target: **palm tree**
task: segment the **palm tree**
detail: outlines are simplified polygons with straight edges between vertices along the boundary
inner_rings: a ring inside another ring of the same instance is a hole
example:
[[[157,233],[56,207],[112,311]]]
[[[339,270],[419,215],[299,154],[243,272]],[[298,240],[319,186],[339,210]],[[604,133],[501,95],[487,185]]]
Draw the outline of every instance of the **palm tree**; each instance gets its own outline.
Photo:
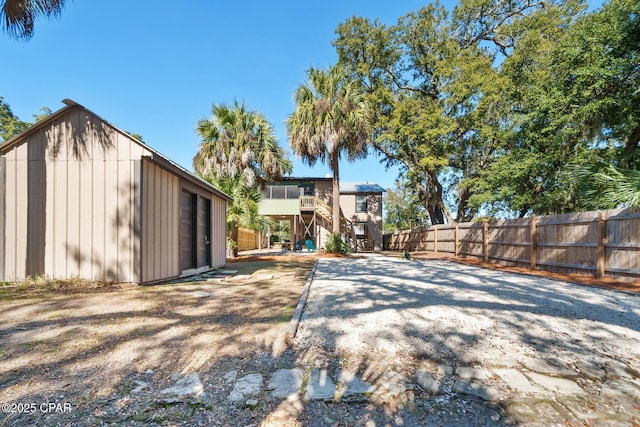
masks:
[[[573,166],[568,169],[570,173],[577,184],[578,191],[587,201],[589,207],[598,208],[635,207],[640,206],[640,170],[631,169],[607,164],[597,164],[586,166]]]
[[[312,166],[318,161],[328,162],[333,174],[333,203],[332,207],[333,233],[340,234],[339,175],[339,160],[342,155],[350,161],[366,157],[371,133],[371,111],[366,100],[364,93],[360,91],[356,82],[347,78],[342,67],[337,65],[325,70],[313,68],[308,69],[308,82],[298,87],[295,93],[296,110],[287,120],[287,129],[291,147],[296,155]]]
[[[0,15],[2,18],[4,30],[12,36],[21,39],[30,39],[34,31],[34,21],[41,16],[49,17],[58,16],[64,7],[66,0],[0,0]]]
[[[202,141],[193,162],[196,173],[235,198],[229,208],[227,220],[232,224],[232,239],[237,242],[239,225],[250,226],[257,224],[257,205],[262,187],[269,181],[280,181],[284,175],[291,172],[292,166],[276,139],[273,127],[263,114],[247,109],[244,103],[240,104],[236,101],[232,106],[214,105],[211,119],[201,119],[197,125],[197,131]]]

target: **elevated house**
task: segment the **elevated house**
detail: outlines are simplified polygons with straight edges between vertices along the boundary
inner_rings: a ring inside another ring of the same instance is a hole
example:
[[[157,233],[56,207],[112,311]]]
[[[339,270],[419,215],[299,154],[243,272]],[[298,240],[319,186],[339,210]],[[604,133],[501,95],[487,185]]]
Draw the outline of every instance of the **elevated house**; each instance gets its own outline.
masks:
[[[17,281],[37,276],[55,279],[77,278],[118,282],[150,283],[169,279],[224,265],[226,261],[225,216],[229,196],[155,151],[147,145],[111,124],[86,108],[66,99],[64,107],[0,146],[0,281]]]
[[[258,210],[259,214],[269,216],[277,220],[290,221],[291,239],[292,246],[297,242],[303,243],[310,238],[317,248],[325,247],[328,235],[332,230],[332,178],[303,178],[287,177],[280,183],[267,186]],[[361,182],[344,182],[340,184],[341,234],[350,243],[353,252],[368,252],[382,249],[382,194],[385,190],[375,183]]]

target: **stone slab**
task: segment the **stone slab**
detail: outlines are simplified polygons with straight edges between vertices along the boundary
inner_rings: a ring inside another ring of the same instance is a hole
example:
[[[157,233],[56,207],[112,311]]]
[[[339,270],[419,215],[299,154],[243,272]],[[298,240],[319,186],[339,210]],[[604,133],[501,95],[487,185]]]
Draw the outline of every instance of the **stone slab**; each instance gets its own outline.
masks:
[[[486,401],[492,401],[496,400],[500,397],[499,392],[495,389],[486,385],[474,382],[462,380],[457,380],[454,384],[452,390],[458,393],[476,396]]]
[[[134,380],[135,386],[136,387],[131,390],[132,395],[134,393],[139,393],[144,390],[148,390],[149,388],[149,384],[145,382],[138,380]]]
[[[448,376],[453,375],[454,371],[454,369],[452,366],[446,365],[439,365],[438,368],[438,375],[443,376]]]
[[[542,359],[526,357],[521,360],[522,364],[529,370],[540,374],[560,376],[576,376],[577,373],[560,360],[551,358],[549,359]]]
[[[564,378],[555,377],[534,372],[526,372],[525,374],[530,380],[548,390],[561,395],[582,395],[586,393],[577,383],[571,380]]]
[[[415,376],[416,383],[429,394],[434,394],[438,393],[440,387],[440,383],[434,379],[430,371],[423,369],[417,369]]]
[[[382,389],[388,393],[393,396],[397,396],[407,391],[407,378],[403,374],[393,371],[385,371],[376,383],[380,386],[377,387],[379,392]]]
[[[492,379],[494,376],[492,372],[487,369],[482,368],[462,367],[456,367],[455,372],[461,379],[472,381],[484,381]]]
[[[343,387],[342,396],[346,397],[358,395],[363,395],[368,393],[372,393],[376,390],[375,386],[363,380],[354,374],[343,370],[338,374],[338,381],[342,383]]]
[[[557,404],[550,400],[540,399],[520,399],[518,400],[506,402],[505,409],[507,413],[513,419],[520,425],[562,425],[567,419],[569,414],[565,413]]]
[[[200,398],[204,396],[204,387],[197,373],[191,373],[178,380],[174,386],[165,389],[160,392],[163,396],[160,400],[163,402],[168,403],[179,402],[195,398]]]
[[[310,373],[309,380],[306,388],[305,397],[306,400],[331,400],[334,398],[336,390],[336,385],[329,376],[327,370],[314,369]]]
[[[263,376],[260,374],[254,373],[256,374],[249,374],[245,376],[238,379],[234,384],[234,388],[230,394],[227,399],[233,402],[238,402],[244,400],[245,396],[250,396],[259,394],[262,388],[263,380]]]
[[[304,370],[297,368],[291,369],[279,369],[273,374],[266,388],[271,391],[271,396],[278,398],[285,398],[298,393],[302,385],[304,377]]]
[[[515,369],[503,368],[505,369],[493,369],[493,372],[512,389],[522,393],[535,394],[545,393],[543,389],[536,385],[531,383],[526,376],[519,371]]]
[[[218,271],[218,273],[228,275],[235,274],[239,272],[237,270],[233,270],[228,269],[224,270]]]
[[[210,296],[211,294],[207,292],[201,291],[195,291],[193,292],[187,293],[187,296],[194,298],[206,298]]]

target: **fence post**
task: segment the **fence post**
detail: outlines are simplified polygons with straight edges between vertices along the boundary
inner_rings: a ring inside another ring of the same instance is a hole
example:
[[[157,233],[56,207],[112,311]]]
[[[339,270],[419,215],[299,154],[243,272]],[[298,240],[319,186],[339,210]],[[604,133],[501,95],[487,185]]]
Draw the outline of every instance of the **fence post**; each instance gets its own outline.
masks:
[[[605,277],[606,254],[606,219],[605,212],[601,211],[600,210],[597,224],[598,232],[598,240],[597,263],[597,271],[598,277],[602,278]]]
[[[531,263],[530,268],[535,271],[537,263],[537,226],[536,217],[534,213],[530,219],[530,239],[531,245],[530,249]]]
[[[459,224],[457,223],[455,224],[454,239],[454,256],[457,257],[459,256]]]
[[[437,253],[438,251],[438,227],[436,226],[434,226],[434,252]]]
[[[489,255],[488,250],[489,246],[488,237],[488,221],[483,222],[483,254],[484,262],[488,262],[489,260]]]

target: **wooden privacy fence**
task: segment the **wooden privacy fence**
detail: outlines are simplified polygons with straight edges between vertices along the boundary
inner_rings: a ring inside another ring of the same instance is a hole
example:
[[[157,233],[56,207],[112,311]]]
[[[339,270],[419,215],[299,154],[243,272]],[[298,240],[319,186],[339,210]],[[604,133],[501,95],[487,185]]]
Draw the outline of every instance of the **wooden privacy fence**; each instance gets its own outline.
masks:
[[[475,257],[487,262],[495,262],[556,272],[590,272],[599,277],[607,275],[631,277],[640,277],[640,208],[632,208],[535,217],[522,219],[440,225],[386,234],[383,238],[383,248],[389,250],[426,251],[450,254],[454,256]]]
[[[258,242],[259,236],[257,232],[251,229],[244,228],[240,227],[238,231],[238,250],[250,250],[258,248]]]

